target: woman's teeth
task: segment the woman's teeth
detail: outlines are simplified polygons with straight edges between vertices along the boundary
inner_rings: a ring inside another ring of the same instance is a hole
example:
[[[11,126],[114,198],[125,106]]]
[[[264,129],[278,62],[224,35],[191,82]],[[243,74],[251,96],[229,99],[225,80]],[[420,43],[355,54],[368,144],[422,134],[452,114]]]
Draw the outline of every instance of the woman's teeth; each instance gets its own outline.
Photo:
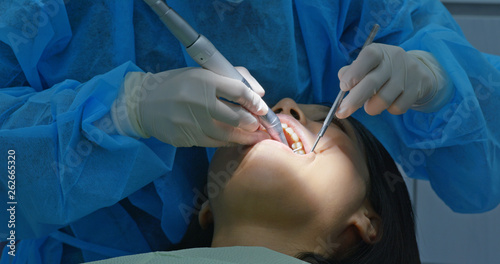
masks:
[[[293,129],[286,124],[282,122],[282,126],[286,137],[290,148],[292,149],[294,153],[303,155],[305,154],[305,150],[303,149],[303,145],[298,136]]]

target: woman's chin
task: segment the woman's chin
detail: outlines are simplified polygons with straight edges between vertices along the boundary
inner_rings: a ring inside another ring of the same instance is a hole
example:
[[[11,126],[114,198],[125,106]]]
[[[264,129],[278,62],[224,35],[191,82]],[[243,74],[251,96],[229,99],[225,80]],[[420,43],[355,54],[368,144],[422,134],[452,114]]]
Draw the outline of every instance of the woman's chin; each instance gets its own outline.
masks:
[[[275,140],[264,140],[252,146],[243,146],[227,148],[217,150],[216,154],[212,160],[211,167],[209,175],[227,175],[230,179],[228,184],[232,186],[239,185],[235,188],[243,191],[248,195],[255,195],[266,197],[286,193],[291,190],[302,184],[305,179],[299,175],[306,175],[305,171],[309,166],[315,157],[314,153],[304,155],[296,154],[287,146]]]
[[[224,155],[225,163],[218,168],[233,172],[228,182],[224,186],[223,195],[226,202],[239,207],[245,208],[254,214],[259,212],[278,217],[277,215],[296,216],[296,211],[303,212],[304,210],[309,211],[309,201],[307,191],[303,189],[306,172],[308,161],[314,159],[315,154],[300,155],[295,153],[285,145],[273,140],[264,140],[252,146],[246,146],[239,149],[225,150]],[[237,168],[234,168],[235,164],[236,159],[238,161]],[[299,209],[290,205],[297,205]]]
[[[291,182],[296,181],[292,178],[297,176],[296,166],[290,164],[295,159],[305,155],[294,154],[292,150],[287,146],[279,142],[272,140],[264,140],[249,148],[248,151],[242,160],[234,177],[239,177],[238,181],[244,182],[244,184],[250,188],[258,188],[260,192],[274,192],[286,186]]]

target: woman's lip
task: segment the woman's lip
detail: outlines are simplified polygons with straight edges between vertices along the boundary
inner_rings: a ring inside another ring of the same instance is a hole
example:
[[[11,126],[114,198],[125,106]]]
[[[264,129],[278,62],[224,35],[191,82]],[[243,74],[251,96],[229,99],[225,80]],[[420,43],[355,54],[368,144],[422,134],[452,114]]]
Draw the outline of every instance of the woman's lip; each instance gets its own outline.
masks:
[[[282,150],[290,153],[293,157],[303,159],[314,160],[316,156],[317,155],[311,155],[314,153],[307,153],[303,155],[298,154],[294,153],[292,149],[289,147],[280,142],[273,139],[267,139],[260,142],[256,144],[269,144],[273,145],[273,148],[276,149],[282,149]],[[256,145],[250,147],[254,148]]]
[[[292,149],[289,146],[285,145],[282,143],[273,139],[267,139],[258,143],[258,144],[262,142],[266,142],[271,144],[275,144],[277,148],[280,148],[288,152],[293,153]]]
[[[305,134],[307,133],[311,134],[310,133],[309,131],[306,132],[304,126],[294,118],[288,115],[281,114],[277,114],[277,115],[281,122],[287,125],[293,129],[298,136],[303,145],[304,151],[305,149],[306,154],[310,152],[311,147],[310,137],[312,136]]]

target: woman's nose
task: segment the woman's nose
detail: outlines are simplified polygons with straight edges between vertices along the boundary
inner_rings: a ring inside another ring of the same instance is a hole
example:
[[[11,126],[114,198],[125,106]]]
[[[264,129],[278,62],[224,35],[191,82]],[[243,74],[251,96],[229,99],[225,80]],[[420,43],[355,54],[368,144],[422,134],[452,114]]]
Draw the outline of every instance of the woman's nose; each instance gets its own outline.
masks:
[[[284,114],[289,115],[293,117],[297,120],[304,125],[306,124],[306,117],[295,101],[289,98],[287,98],[280,100],[273,108],[272,106],[272,111],[273,111],[278,114]]]

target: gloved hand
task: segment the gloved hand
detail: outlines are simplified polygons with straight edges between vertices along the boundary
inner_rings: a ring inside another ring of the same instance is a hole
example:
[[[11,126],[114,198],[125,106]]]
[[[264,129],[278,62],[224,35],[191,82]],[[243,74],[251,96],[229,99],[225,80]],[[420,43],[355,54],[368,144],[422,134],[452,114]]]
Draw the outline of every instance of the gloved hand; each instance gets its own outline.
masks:
[[[365,110],[369,115],[377,115],[386,109],[392,114],[398,115],[404,113],[409,109],[425,112],[433,112],[438,110],[449,101],[453,93],[453,86],[450,84],[446,73],[432,54],[424,51],[412,51],[406,52],[400,47],[382,44],[373,43],[361,51],[358,57],[351,65],[341,68],[338,73],[341,89],[349,92],[342,102],[336,114],[338,118],[345,118],[349,116],[364,104]]]
[[[113,121],[119,133],[128,136],[146,138],[152,136],[166,143],[179,147],[199,146],[212,147],[225,146],[231,143],[248,144],[253,144],[270,137],[267,133],[257,130],[260,124],[256,115],[265,115],[269,109],[261,98],[264,94],[264,90],[245,68],[238,68],[239,71],[251,85],[254,91],[248,88],[240,81],[224,77],[202,68],[182,68],[153,74],[138,72],[131,72],[126,75],[122,89],[111,110]],[[241,106],[218,99],[219,96],[240,104]]]

